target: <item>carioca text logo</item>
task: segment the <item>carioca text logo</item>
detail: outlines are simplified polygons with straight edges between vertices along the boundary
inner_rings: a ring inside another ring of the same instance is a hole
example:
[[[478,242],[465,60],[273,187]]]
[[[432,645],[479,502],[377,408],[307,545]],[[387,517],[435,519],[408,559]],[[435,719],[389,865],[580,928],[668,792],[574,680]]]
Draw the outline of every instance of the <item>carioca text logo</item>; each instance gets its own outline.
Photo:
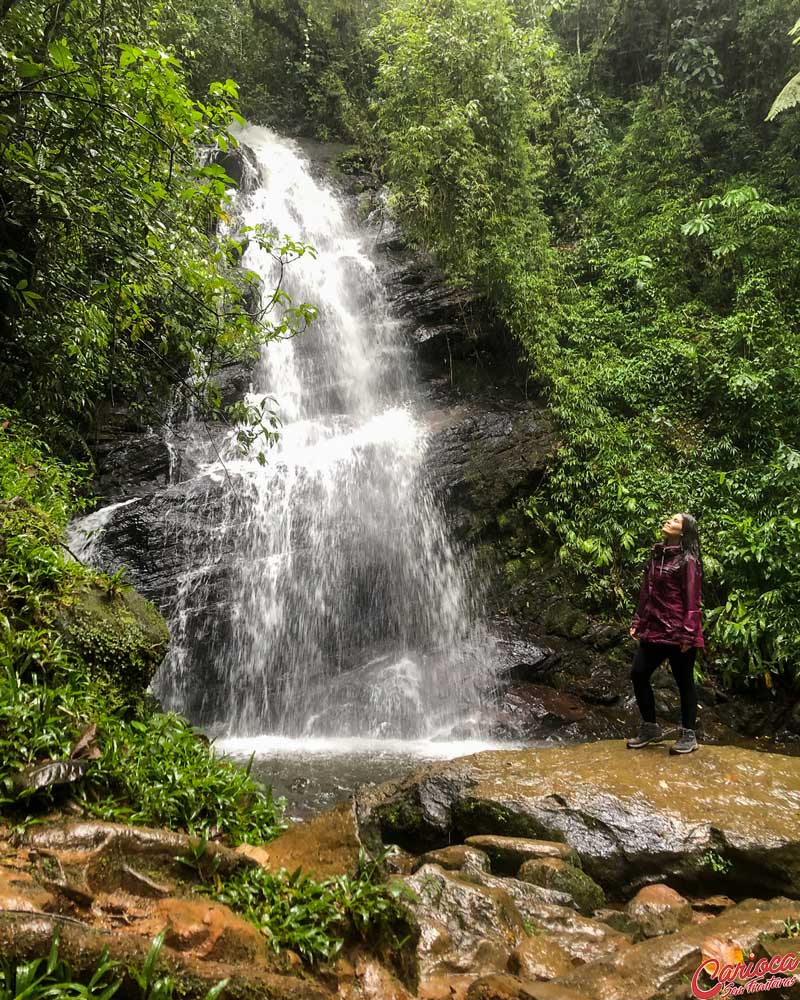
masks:
[[[705,958],[693,975],[692,982],[692,994],[699,1000],[710,1000],[717,997],[728,997],[767,991],[779,988],[790,988],[798,982],[794,974],[800,964],[800,960],[795,953],[790,952],[767,958],[761,958],[754,962],[754,954],[750,952],[749,961],[732,964],[725,964],[716,958]],[[700,977],[703,972],[717,982],[705,990],[700,984]]]

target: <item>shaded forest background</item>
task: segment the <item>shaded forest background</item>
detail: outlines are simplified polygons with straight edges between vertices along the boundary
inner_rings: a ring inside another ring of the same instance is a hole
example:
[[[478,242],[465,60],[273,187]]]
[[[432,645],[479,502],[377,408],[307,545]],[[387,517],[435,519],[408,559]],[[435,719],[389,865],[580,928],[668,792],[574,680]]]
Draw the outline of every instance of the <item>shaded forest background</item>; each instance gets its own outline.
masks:
[[[590,608],[607,615],[630,613],[642,564],[661,519],[681,509],[696,514],[702,531],[709,658],[723,679],[740,686],[792,687],[800,683],[800,180],[797,173],[800,112],[792,109],[767,122],[773,100],[800,63],[790,32],[799,12],[792,0],[364,0],[206,0],[4,1],[0,15],[0,306],[0,391],[6,491],[20,491],[20,470],[47,470],[48,481],[29,500],[58,526],[83,495],[75,465],[92,461],[86,442],[105,403],[123,398],[142,408],[188,384],[209,412],[254,425],[265,415],[222,411],[209,377],[221,359],[250,351],[280,331],[248,310],[250,277],[237,269],[237,242],[217,235],[229,208],[224,171],[196,151],[234,146],[237,114],[287,132],[350,143],[346,164],[390,185],[392,207],[410,241],[430,251],[451,280],[481,291],[514,334],[533,389],[549,400],[562,444],[538,493],[502,517],[504,558],[513,577],[537,573],[543,559],[554,561]],[[0,617],[5,663],[17,663],[19,637],[37,618],[28,596],[46,538],[23,533],[12,555],[6,549]],[[287,260],[305,249],[261,234]],[[298,307],[298,325],[312,317]]]

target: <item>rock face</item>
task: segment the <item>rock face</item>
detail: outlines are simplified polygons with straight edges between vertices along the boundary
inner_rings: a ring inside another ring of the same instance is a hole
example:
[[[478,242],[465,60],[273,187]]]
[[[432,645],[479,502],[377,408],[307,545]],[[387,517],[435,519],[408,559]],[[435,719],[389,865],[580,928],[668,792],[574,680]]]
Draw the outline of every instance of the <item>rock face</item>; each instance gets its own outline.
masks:
[[[672,758],[664,745],[634,752],[617,742],[601,742],[570,747],[488,752],[425,768],[406,780],[363,793],[357,805],[362,834],[418,850],[431,849],[473,834],[501,834],[563,841],[579,855],[585,872],[607,890],[634,890],[644,884],[669,879],[670,884],[719,891],[759,885],[764,892],[780,892],[800,897],[800,829],[796,821],[800,804],[800,759],[734,748],[705,746],[687,758]]]
[[[510,953],[524,940],[526,934],[522,918],[510,897],[504,891],[473,884],[436,865],[426,864],[405,880],[418,898],[411,908],[420,928],[420,935],[417,947],[418,966],[422,977],[505,970]]]

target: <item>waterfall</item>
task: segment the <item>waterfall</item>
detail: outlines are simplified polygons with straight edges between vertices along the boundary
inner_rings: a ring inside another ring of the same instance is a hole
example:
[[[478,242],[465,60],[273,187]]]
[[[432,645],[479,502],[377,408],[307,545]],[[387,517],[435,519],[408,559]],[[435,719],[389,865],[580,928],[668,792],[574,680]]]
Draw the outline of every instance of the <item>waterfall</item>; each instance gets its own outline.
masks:
[[[363,234],[349,217],[345,201],[315,175],[296,144],[259,127],[247,127],[239,137],[256,153],[261,178],[238,203],[241,224],[262,225],[315,247],[316,259],[308,255],[286,266],[281,283],[293,301],[313,303],[319,316],[307,332],[266,344],[254,375],[249,400],[275,399],[282,424],[278,443],[266,452],[266,464],[236,452],[233,431],[211,454],[201,427],[191,452],[204,455],[174,528],[190,535],[183,541],[189,563],[179,579],[171,619],[173,648],[154,685],[165,707],[180,711],[215,732],[228,735],[355,736],[414,739],[445,735],[477,716],[491,684],[492,641],[484,629],[466,554],[453,551],[445,518],[421,475],[427,437],[416,407],[413,363],[401,323],[391,316]],[[252,240],[242,264],[259,275],[267,295],[279,280],[276,261]]]

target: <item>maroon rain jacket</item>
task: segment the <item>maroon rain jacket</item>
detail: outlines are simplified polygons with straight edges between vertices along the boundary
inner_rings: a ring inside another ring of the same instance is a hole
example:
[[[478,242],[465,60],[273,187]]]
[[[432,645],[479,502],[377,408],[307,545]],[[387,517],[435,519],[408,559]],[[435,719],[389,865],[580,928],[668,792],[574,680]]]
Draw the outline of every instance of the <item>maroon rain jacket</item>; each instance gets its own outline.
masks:
[[[637,638],[646,641],[681,645],[687,643],[695,647],[704,648],[704,639],[701,626],[701,570],[696,559],[690,556],[684,559],[680,545],[667,546],[657,542],[653,547],[651,558],[644,572],[637,611],[632,622]]]

